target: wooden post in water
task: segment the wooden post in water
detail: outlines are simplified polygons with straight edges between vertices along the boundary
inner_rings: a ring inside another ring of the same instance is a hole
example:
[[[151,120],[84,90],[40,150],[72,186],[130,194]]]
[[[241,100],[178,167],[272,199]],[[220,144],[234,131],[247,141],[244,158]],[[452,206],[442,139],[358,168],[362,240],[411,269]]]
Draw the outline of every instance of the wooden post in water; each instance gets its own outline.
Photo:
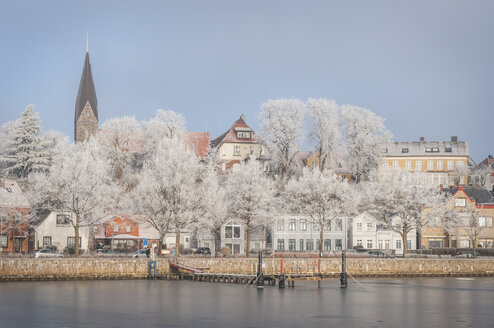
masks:
[[[318,288],[320,288],[322,274],[321,276],[321,258],[319,254],[318,263]]]
[[[259,251],[258,256],[257,276],[257,278],[256,287],[259,289],[263,289],[264,287],[264,279],[262,269],[262,251]]]
[[[283,264],[283,257],[281,257],[281,268],[279,282],[279,287],[280,289],[284,289],[285,287],[285,278]]]
[[[340,275],[340,287],[342,288],[346,288],[347,286],[347,282],[346,263],[346,253],[343,249],[342,254],[342,271]]]

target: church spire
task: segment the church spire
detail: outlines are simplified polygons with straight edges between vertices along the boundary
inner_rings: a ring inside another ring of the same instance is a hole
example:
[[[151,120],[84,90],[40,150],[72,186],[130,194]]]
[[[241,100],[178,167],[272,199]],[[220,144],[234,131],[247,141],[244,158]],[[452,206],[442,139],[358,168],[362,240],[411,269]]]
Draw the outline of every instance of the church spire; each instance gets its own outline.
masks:
[[[74,137],[76,141],[81,141],[85,139],[87,134],[91,135],[97,132],[98,126],[98,109],[95,88],[91,68],[88,49],[88,37],[85,44],[87,46],[84,65],[82,73],[75,106],[75,118],[74,122],[75,126],[75,132]]]

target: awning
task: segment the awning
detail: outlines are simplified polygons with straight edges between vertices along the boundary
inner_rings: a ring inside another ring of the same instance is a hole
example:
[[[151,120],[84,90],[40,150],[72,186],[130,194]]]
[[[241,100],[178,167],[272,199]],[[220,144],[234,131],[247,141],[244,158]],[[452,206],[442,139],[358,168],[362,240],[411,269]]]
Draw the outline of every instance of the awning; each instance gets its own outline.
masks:
[[[17,238],[27,238],[28,236],[28,235],[25,231],[21,231],[15,230],[14,233],[14,237]]]

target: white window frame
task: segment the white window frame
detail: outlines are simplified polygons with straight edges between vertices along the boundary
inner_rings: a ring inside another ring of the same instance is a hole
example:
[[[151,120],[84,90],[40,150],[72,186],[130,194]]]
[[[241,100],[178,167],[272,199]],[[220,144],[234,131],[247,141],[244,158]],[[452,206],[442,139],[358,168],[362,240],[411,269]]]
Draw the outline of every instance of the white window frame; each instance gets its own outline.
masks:
[[[415,167],[416,171],[422,171],[422,162],[421,160],[417,160],[415,163]]]

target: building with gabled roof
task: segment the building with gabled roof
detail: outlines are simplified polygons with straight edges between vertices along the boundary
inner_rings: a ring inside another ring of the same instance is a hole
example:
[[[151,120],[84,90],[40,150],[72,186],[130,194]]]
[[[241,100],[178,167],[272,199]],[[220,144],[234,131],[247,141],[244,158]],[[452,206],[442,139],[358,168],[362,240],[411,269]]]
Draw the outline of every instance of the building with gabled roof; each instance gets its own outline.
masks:
[[[262,160],[264,162],[267,158],[267,153],[265,147],[263,147],[260,137],[255,132],[245,121],[245,116],[242,114],[238,120],[225,132],[210,142],[213,151],[216,151],[223,170],[231,169],[234,165],[250,159]],[[264,169],[268,169],[266,165]]]
[[[0,178],[0,253],[28,253],[28,234],[29,224],[28,226],[30,204],[15,180]]]

